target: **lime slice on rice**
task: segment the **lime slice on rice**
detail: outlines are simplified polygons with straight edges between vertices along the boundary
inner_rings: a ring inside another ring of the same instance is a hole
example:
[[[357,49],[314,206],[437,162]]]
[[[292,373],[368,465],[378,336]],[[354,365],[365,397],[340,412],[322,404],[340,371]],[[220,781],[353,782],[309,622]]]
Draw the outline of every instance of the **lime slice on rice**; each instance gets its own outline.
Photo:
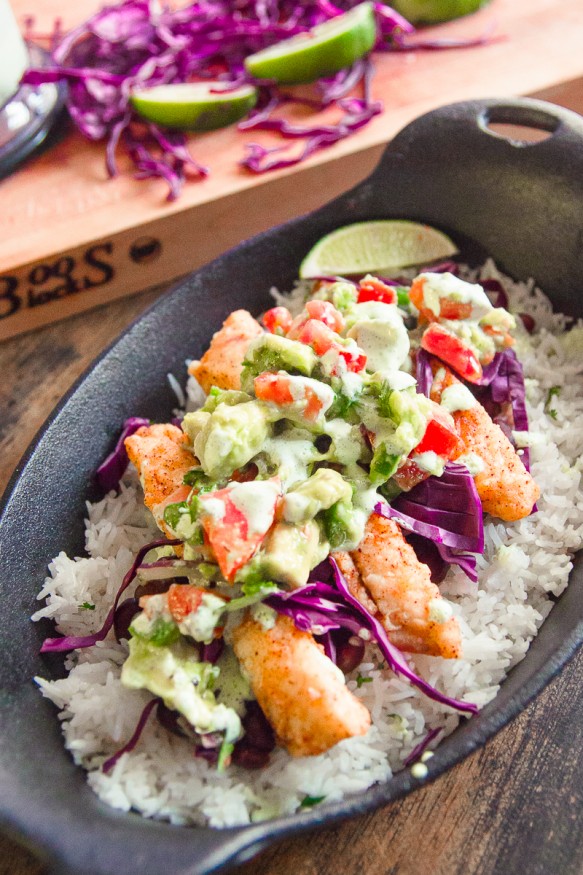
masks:
[[[310,251],[301,263],[300,278],[331,275],[359,275],[369,273],[387,275],[408,267],[427,264],[450,257],[458,253],[457,247],[447,235],[430,226],[406,220],[382,220],[356,223],[339,228],[322,238]]]
[[[372,2],[364,2],[345,13],[316,26],[308,33],[295,36],[280,42],[247,57],[244,64],[248,74],[257,79],[265,79],[288,85],[310,82],[334,73],[352,64],[371,50],[376,40],[376,23]]]
[[[212,130],[232,124],[246,115],[254,106],[257,100],[257,90],[248,84],[228,91],[223,82],[198,82],[161,85],[134,91],[130,98],[131,105],[143,118],[166,127],[192,130],[202,132]]]
[[[490,0],[395,0],[390,5],[413,24],[426,23],[433,23],[451,20],[474,12],[487,4]]]

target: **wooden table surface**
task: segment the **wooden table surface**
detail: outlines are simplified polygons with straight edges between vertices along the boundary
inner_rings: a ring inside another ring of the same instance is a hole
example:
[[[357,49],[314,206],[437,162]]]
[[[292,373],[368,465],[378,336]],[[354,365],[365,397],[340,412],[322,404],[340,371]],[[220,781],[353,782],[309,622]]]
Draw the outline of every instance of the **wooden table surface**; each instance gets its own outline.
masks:
[[[569,875],[583,872],[583,757],[583,697],[580,693],[583,657],[581,652],[531,705],[485,747],[432,784],[421,788],[404,800],[329,829],[280,843],[237,870],[240,875],[333,875],[342,870],[343,875],[475,875]],[[0,491],[4,488],[23,451],[56,403],[97,354],[129,323],[165,290],[159,287],[7,342],[0,346],[0,411]],[[0,837],[0,875],[42,875],[43,867],[28,852],[9,839]],[[547,90],[537,95],[583,113],[583,79]],[[338,161],[339,182],[355,182]]]

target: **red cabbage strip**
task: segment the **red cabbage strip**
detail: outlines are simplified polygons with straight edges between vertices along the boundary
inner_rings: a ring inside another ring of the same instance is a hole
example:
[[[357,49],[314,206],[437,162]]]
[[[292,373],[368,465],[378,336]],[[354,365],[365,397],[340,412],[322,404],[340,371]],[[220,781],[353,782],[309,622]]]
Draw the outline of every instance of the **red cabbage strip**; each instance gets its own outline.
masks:
[[[140,738],[151,713],[156,705],[162,701],[160,698],[154,698],[147,703],[141,714],[133,734],[126,744],[102,764],[102,771],[107,774],[112,770],[123,754],[131,752],[136,746]]]
[[[477,707],[470,703],[459,702],[441,693],[413,672],[399,650],[391,644],[383,627],[350,592],[347,584],[334,559],[331,555],[326,561],[313,570],[310,576],[327,577],[332,570],[331,580],[335,585],[318,580],[313,580],[298,590],[277,593],[267,598],[266,603],[275,610],[291,617],[300,629],[318,634],[312,626],[319,626],[327,632],[335,628],[344,628],[361,637],[364,628],[372,635],[392,670],[403,675],[432,699],[464,712],[477,713]]]
[[[427,351],[420,347],[415,354],[416,379],[417,383],[417,392],[424,395],[429,399],[433,382],[433,371],[431,365],[432,357]]]
[[[449,565],[454,564],[458,565],[468,578],[477,584],[478,579],[476,554],[459,552],[442,543],[435,543],[435,546],[442,560]]]
[[[422,755],[427,749],[433,740],[443,731],[443,727],[436,727],[428,732],[424,739],[415,747],[404,761],[403,766],[407,767],[411,765],[422,756]]]
[[[482,554],[484,547],[483,520],[481,503],[472,477],[465,466],[450,462],[446,464],[443,475],[439,477],[430,477],[420,483],[408,492],[400,494],[390,505],[382,504],[376,505],[375,512],[387,517],[402,520],[404,527],[456,550],[464,550]]]
[[[136,432],[139,428],[150,425],[150,420],[138,417],[130,417],[124,422],[121,434],[113,450],[100,465],[97,469],[95,476],[99,487],[105,492],[117,489],[129,462],[125,446],[125,439]]]
[[[492,278],[490,279],[480,280],[480,284],[485,291],[493,306],[508,309],[509,303],[507,294],[503,286],[500,281]]]
[[[456,700],[440,692],[419,676],[412,670],[399,650],[389,640],[386,632],[381,623],[366,610],[363,606],[350,592],[347,583],[334,559],[330,555],[330,561],[334,574],[335,584],[345,599],[363,619],[364,623],[375,639],[378,646],[391,669],[395,672],[404,676],[415,686],[433,700],[463,712],[475,714],[479,711],[475,704]]]
[[[376,115],[382,112],[382,105],[379,101],[366,104],[365,100],[354,98],[339,100],[338,104],[346,113],[336,125],[326,125],[310,128],[289,125],[284,119],[266,119],[255,126],[259,128],[276,130],[285,138],[306,138],[303,148],[295,156],[272,159],[268,159],[269,155],[285,153],[289,151],[290,146],[266,148],[256,143],[246,145],[247,154],[240,164],[253,172],[259,173],[294,166],[316,151],[328,147],[345,138],[368,123]]]
[[[153,549],[164,546],[174,546],[182,542],[177,539],[160,538],[145,545],[138,551],[130,568],[124,577],[121,585],[115,597],[114,602],[100,630],[87,636],[68,636],[57,638],[48,638],[42,643],[40,653],[60,652],[89,647],[105,638],[113,625],[115,613],[121,596],[135,578],[138,568],[146,554]]]
[[[423,50],[429,51],[478,47],[490,44],[505,38],[501,36],[493,37],[495,26],[491,24],[482,34],[472,38],[450,39],[439,39],[429,40],[414,38],[411,40],[396,32],[391,50],[399,52],[405,52]]]

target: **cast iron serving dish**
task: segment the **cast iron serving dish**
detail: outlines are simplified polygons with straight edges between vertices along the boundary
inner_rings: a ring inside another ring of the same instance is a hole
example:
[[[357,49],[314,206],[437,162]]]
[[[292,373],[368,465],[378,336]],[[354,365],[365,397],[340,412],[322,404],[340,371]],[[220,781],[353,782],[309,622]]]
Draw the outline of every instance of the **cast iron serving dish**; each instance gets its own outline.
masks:
[[[55,677],[63,673],[62,656],[39,656],[39,648],[50,627],[30,623],[48,560],[62,550],[78,555],[83,549],[83,516],[94,469],[110,449],[125,417],[136,414],[165,422],[174,403],[165,375],[183,375],[185,358],[200,355],[228,312],[240,306],[257,313],[269,306],[269,288],[291,289],[301,258],[321,236],[336,227],[359,220],[405,217],[435,225],[453,237],[469,261],[492,254],[503,270],[518,278],[533,277],[552,297],[556,307],[573,315],[583,314],[583,119],[566,110],[533,100],[486,100],[447,106],[424,116],[405,128],[388,147],[377,169],[367,180],[322,209],[251,239],[191,276],[138,320],[91,368],[54,413],[19,466],[5,500],[0,524],[2,629],[0,648],[0,817],[5,829],[44,857],[51,872],[63,875],[202,875],[250,857],[275,838],[369,810],[405,795],[415,784],[407,769],[383,785],[333,804],[269,822],[219,831],[206,828],[180,828],[109,809],[92,792],[64,747],[54,706],[42,698],[32,681],[34,674]],[[524,660],[512,671],[495,700],[443,742],[428,766],[431,780],[484,743],[522,709],[562,667],[583,640],[583,569],[576,559],[570,585],[549,616]],[[488,125],[497,122],[523,125],[550,133],[544,141],[527,145],[496,136]]]

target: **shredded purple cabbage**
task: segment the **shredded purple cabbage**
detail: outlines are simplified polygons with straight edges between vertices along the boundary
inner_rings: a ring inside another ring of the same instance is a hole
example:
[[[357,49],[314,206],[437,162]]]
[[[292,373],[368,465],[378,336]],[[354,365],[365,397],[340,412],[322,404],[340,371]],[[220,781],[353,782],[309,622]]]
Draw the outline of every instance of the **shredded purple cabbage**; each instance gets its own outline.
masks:
[[[56,25],[52,40],[52,66],[45,69],[29,69],[22,81],[32,85],[65,80],[69,86],[67,104],[70,115],[80,132],[89,139],[106,141],[106,167],[111,177],[117,174],[116,154],[120,148],[132,159],[137,179],[160,178],[168,183],[168,200],[177,198],[187,177],[204,178],[209,172],[190,155],[184,133],[166,131],[154,124],[144,124],[129,103],[130,94],[138,88],[200,80],[218,80],[234,89],[248,80],[243,63],[246,56],[292,36],[301,34],[357,5],[362,0],[310,0],[298,4],[297,0],[196,0],[183,8],[173,9],[143,0],[125,0],[117,5],[107,6],[64,36]],[[342,118],[334,124],[322,126],[294,126],[274,115],[283,104],[298,100],[269,82],[259,82],[260,96],[256,111],[240,126],[277,131],[282,138],[301,138],[302,146],[291,155],[287,146],[271,150],[254,143],[241,163],[248,170],[259,173],[298,163],[313,153],[351,135],[382,111],[382,105],[370,97],[372,66],[367,57],[316,84],[312,107],[318,111],[333,104],[342,111]],[[377,29],[376,51],[407,51],[483,44],[484,39],[451,43],[419,42],[415,47],[408,40],[416,31],[408,21],[382,2],[374,2]],[[361,97],[348,96],[360,90]]]
[[[450,462],[446,464],[442,477],[430,477],[420,483],[408,492],[401,493],[391,504],[379,503],[375,508],[376,513],[389,519],[394,519],[406,530],[434,542],[441,560],[449,565],[457,564],[473,582],[477,582],[477,566],[474,554],[483,552],[484,542],[482,506],[472,477],[465,466]],[[436,572],[440,574],[439,561],[432,557]]]
[[[375,508],[375,512],[388,518],[396,519],[406,529],[422,535],[439,544],[443,544],[454,549],[482,553],[484,548],[482,508],[473,479],[466,467],[452,462],[447,462],[442,477],[430,477],[418,484],[408,492],[401,493],[390,505],[379,503]]]
[[[416,352],[415,359],[417,388],[417,392],[424,395],[428,398],[430,397],[431,389],[433,382],[433,373],[431,365],[432,356],[427,351],[420,347]]]
[[[390,642],[384,628],[349,591],[348,585],[334,559],[331,555],[327,560],[312,571],[309,582],[302,588],[289,592],[278,593],[268,597],[265,602],[275,610],[292,618],[299,629],[317,634],[329,632],[334,629],[343,628],[360,637],[372,636],[392,671],[404,676],[430,698],[463,712],[477,713],[477,708],[473,703],[460,702],[443,694],[413,672],[400,651]]]
[[[105,492],[117,489],[129,462],[124,442],[126,438],[133,434],[141,427],[150,425],[150,420],[138,417],[130,417],[124,422],[121,434],[113,450],[100,465],[96,470],[95,477],[100,488]]]
[[[182,542],[178,540],[162,538],[151,542],[141,548],[136,555],[130,568],[124,577],[121,585],[115,597],[114,602],[100,630],[87,636],[68,636],[57,638],[48,638],[42,643],[40,653],[60,652],[83,648],[92,646],[99,641],[104,640],[113,625],[116,611],[120,599],[123,593],[131,584],[144,557],[150,550],[164,546],[174,546]]]
[[[154,698],[147,703],[141,714],[133,734],[127,743],[102,764],[102,771],[107,774],[112,770],[123,754],[131,752],[136,746],[139,740],[149,718],[155,706],[162,701],[160,698]]]
[[[418,743],[404,761],[402,766],[408,767],[419,759],[433,741],[443,731],[443,727],[436,727],[428,732],[426,736]]]

